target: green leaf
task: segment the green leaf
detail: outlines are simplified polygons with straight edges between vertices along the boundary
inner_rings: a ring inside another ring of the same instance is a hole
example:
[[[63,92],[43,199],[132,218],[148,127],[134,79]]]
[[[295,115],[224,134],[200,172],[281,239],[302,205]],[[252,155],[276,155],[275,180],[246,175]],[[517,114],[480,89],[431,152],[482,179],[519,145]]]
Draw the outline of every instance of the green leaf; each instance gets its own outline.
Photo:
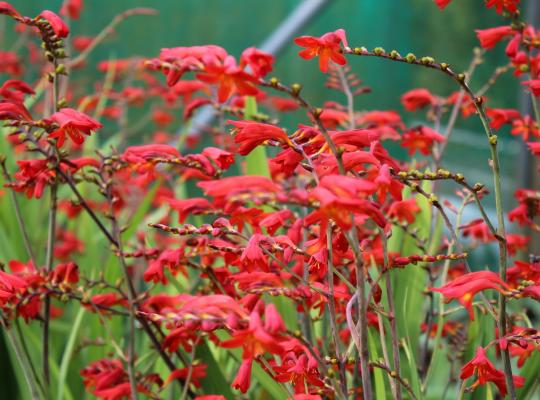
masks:
[[[373,374],[374,376],[374,387],[377,400],[378,399],[383,399],[387,397],[386,394],[385,379],[384,377],[386,374],[382,369],[378,368],[374,368]],[[377,342],[373,336],[372,328],[368,330],[368,345],[370,354],[370,358],[375,360],[379,358],[379,348],[378,350]]]
[[[217,363],[207,343],[203,342],[197,346],[196,357],[207,365],[206,373],[207,373],[205,378],[201,380],[201,387],[203,388],[203,392],[207,394],[220,394],[224,396],[229,400],[236,399],[230,387],[230,384],[223,374],[224,369]]]
[[[533,396],[537,388],[540,381],[540,352],[536,351],[530,357],[525,363],[521,370],[518,374],[525,378],[525,383],[523,387],[517,390],[517,395],[519,399],[529,399],[538,398]]]
[[[61,361],[59,374],[58,379],[58,385],[57,400],[61,400],[66,398],[66,394],[70,395],[69,391],[66,386],[65,390],[64,387],[66,383],[67,372],[68,374],[71,359],[75,343],[82,323],[85,312],[85,308],[80,307],[73,323],[71,332],[68,338]]]

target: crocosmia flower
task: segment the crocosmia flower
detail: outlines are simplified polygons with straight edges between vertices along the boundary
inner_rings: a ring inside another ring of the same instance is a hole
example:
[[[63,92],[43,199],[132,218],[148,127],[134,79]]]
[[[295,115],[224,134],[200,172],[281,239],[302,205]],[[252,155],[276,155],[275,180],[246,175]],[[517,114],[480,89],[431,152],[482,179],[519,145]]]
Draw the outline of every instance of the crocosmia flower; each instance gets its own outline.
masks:
[[[327,33],[320,37],[302,36],[294,40],[296,44],[306,49],[299,52],[300,57],[307,59],[311,59],[319,55],[319,67],[322,72],[326,73],[328,70],[329,61],[332,61],[339,65],[346,65],[346,58],[342,55],[341,44],[348,46],[344,29],[339,29],[335,31]]]
[[[474,389],[480,385],[484,385],[488,382],[494,383],[498,388],[503,397],[507,394],[507,388],[504,373],[496,368],[487,357],[485,349],[481,347],[478,347],[474,358],[462,367],[461,372],[460,379],[467,379],[476,374],[477,379],[473,384],[471,388]],[[524,383],[524,378],[517,376],[513,376],[514,383],[516,387],[521,387]]]
[[[58,128],[49,135],[49,138],[57,138],[58,147],[62,147],[65,141],[67,134],[74,143],[81,145],[84,141],[84,135],[90,135],[94,131],[101,128],[101,124],[85,114],[70,108],[65,108],[53,114],[48,120],[58,125]]]

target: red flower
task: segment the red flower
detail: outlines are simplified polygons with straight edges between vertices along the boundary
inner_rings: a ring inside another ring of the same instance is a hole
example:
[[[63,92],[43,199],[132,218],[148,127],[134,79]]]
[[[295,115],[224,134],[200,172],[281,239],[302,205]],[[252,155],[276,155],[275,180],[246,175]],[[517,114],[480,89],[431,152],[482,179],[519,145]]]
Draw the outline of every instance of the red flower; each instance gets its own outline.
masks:
[[[64,1],[63,5],[60,11],[61,14],[65,16],[67,15],[72,19],[78,19],[80,15],[80,13],[83,7],[83,0],[66,0],[68,1]]]
[[[435,4],[442,10],[448,6],[448,4],[453,0],[434,0]]]
[[[486,7],[488,8],[495,7],[497,13],[501,14],[504,8],[508,11],[513,13],[517,11],[517,6],[520,2],[520,0],[487,0],[486,3]]]
[[[243,393],[246,393],[250,386],[251,378],[251,374],[253,359],[244,359],[241,364],[236,376],[231,385],[235,389],[239,390]]]
[[[540,157],[540,142],[529,142],[526,144],[530,147],[529,148],[533,154],[534,155],[538,157]]]
[[[254,176],[247,175],[243,176],[229,177],[217,180],[203,182],[199,182],[197,186],[201,187],[206,195],[222,200],[228,198],[232,198],[236,195],[242,193],[256,192],[269,193],[277,193],[280,189],[269,179],[262,176]]]
[[[228,169],[235,161],[234,154],[224,150],[214,147],[207,147],[200,153],[211,160],[216,163],[218,167],[224,170]]]
[[[495,236],[491,232],[489,228],[485,222],[481,219],[475,219],[466,225],[460,226],[459,229],[461,230],[464,237],[470,237],[483,243],[488,243],[496,240]]]
[[[449,299],[457,299],[461,305],[467,309],[471,320],[474,320],[474,311],[472,305],[474,295],[481,290],[494,289],[502,293],[508,288],[508,285],[502,281],[496,273],[489,271],[479,271],[462,275],[451,282],[439,288],[432,288],[431,290],[441,293],[445,297]]]
[[[254,75],[259,78],[262,78],[272,71],[273,68],[274,58],[272,55],[262,51],[254,47],[249,48],[244,50],[241,56],[240,61],[240,67],[243,68],[247,65],[251,70]]]
[[[65,108],[53,114],[47,121],[57,124],[59,127],[52,132],[49,136],[49,138],[58,138],[58,147],[62,147],[65,141],[67,134],[75,144],[79,145],[84,142],[84,135],[90,135],[92,131],[102,128],[101,124],[85,114],[70,108]]]
[[[417,149],[420,153],[427,156],[431,154],[432,147],[435,142],[441,143],[445,141],[445,137],[429,127],[421,126],[420,127],[414,128],[405,133],[404,134],[401,143],[402,147],[408,148],[409,155],[413,155]]]
[[[21,18],[21,14],[10,4],[6,2],[2,1],[1,3],[0,1],[0,14],[8,15],[14,18]]]
[[[240,155],[247,155],[257,146],[269,140],[273,140],[285,144],[292,144],[289,138],[283,129],[273,125],[251,121],[238,121],[228,120],[228,123],[233,125],[235,127],[231,133],[235,133],[235,142],[240,144],[238,151]]]
[[[306,49],[299,52],[300,57],[307,59],[311,59],[319,55],[319,66],[321,71],[325,73],[327,72],[329,63],[330,60],[340,65],[345,65],[347,62],[345,57],[343,56],[340,44],[343,43],[344,46],[348,46],[344,29],[339,29],[335,31],[327,33],[320,37],[304,36],[295,39],[294,42],[301,47]]]
[[[533,79],[535,80],[530,80],[522,82],[522,84],[528,86],[530,90],[533,94],[536,97],[540,97],[540,79]]]
[[[15,103],[23,103],[25,95],[32,95],[36,93],[29,85],[22,81],[10,79],[11,80],[6,80],[0,88],[0,96]]]
[[[82,253],[85,247],[84,242],[78,239],[74,233],[65,230],[61,230],[57,235],[57,242],[54,249],[54,257],[62,261],[67,260],[73,257],[75,253]]]
[[[436,97],[431,94],[427,89],[420,88],[418,89],[414,89],[406,93],[401,97],[401,101],[403,105],[407,111],[413,112],[417,110],[436,103]]]
[[[220,347],[229,348],[243,347],[243,352],[242,356],[243,360],[252,359],[265,354],[267,352],[273,354],[280,354],[284,351],[280,343],[283,338],[277,334],[280,332],[271,330],[271,318],[267,316],[264,325],[258,312],[252,312],[249,318],[249,326],[245,329],[234,331],[231,339],[221,342]],[[279,324],[283,327],[283,321]]]
[[[354,213],[370,217],[381,227],[386,227],[386,220],[376,204],[372,201],[360,198],[374,193],[378,187],[370,182],[338,175],[327,175],[321,180],[321,184],[310,193],[310,196],[319,202],[319,208],[317,212],[322,214],[326,218],[334,220],[343,230],[350,230],[354,224],[350,213]]]
[[[299,107],[298,103],[293,99],[274,96],[268,96],[265,101],[271,104],[277,111],[282,112],[287,112],[297,110]]]
[[[412,198],[405,200],[392,202],[388,210],[388,216],[391,218],[396,218],[397,220],[411,224],[415,221],[415,215],[420,212],[420,208],[417,204],[416,199]]]
[[[77,265],[73,262],[68,262],[70,263],[60,264],[55,267],[54,270],[49,273],[49,278],[53,284],[59,285],[64,288],[72,286],[73,284],[77,284],[79,280],[79,269]]]
[[[189,215],[197,215],[212,209],[210,202],[204,198],[191,198],[187,199],[181,199],[183,200],[172,199],[168,200],[170,207],[179,213],[178,223],[182,224]]]
[[[49,23],[53,30],[55,34],[58,38],[66,38],[69,34],[69,28],[61,18],[55,13],[49,10],[44,10],[39,14],[37,18],[40,18],[45,20]]]
[[[305,393],[307,384],[322,387],[324,384],[317,369],[317,362],[315,358],[302,353],[298,356],[293,352],[289,352],[282,358],[282,365],[275,366],[274,369],[277,374],[275,378],[278,382],[291,382],[296,393]]]
[[[0,103],[0,120],[24,120],[28,121],[33,120],[29,112],[24,105],[20,102],[16,102],[1,100]]]
[[[201,387],[200,379],[204,378],[208,375],[206,373],[207,365],[205,364],[201,364],[197,365],[193,365],[192,368],[181,368],[173,370],[164,382],[163,387],[165,387],[172,381],[178,379],[185,381],[188,376],[191,378],[190,382],[196,387]]]
[[[472,388],[473,389],[480,385],[484,385],[488,382],[493,382],[498,388],[502,396],[506,396],[507,390],[505,378],[505,374],[501,371],[496,369],[487,357],[484,348],[478,347],[474,358],[461,368],[460,380],[467,379],[473,375],[477,375],[477,380],[473,383]],[[513,376],[513,380],[516,387],[521,387],[524,383],[524,378],[517,376]]]
[[[34,197],[39,198],[42,196],[45,186],[51,182],[54,178],[55,174],[54,170],[49,169],[48,162],[46,159],[36,159],[32,160],[21,160],[17,161],[20,170],[14,174],[15,182],[8,185],[18,192],[24,192],[28,198]]]
[[[511,124],[515,120],[521,118],[520,112],[514,109],[494,109],[488,108],[486,112],[491,119],[490,126],[494,129],[498,130],[505,124]]]
[[[499,27],[491,28],[483,30],[476,30],[477,37],[480,42],[480,46],[486,49],[490,49],[494,47],[498,43],[505,38],[514,34],[514,32],[511,26],[501,26]]]
[[[507,246],[508,252],[510,256],[514,256],[518,250],[525,250],[530,239],[530,237],[522,235],[516,234],[507,234],[506,237]]]
[[[223,62],[219,61],[213,57],[205,59],[205,66],[204,71],[197,74],[196,78],[206,83],[218,85],[218,101],[221,103],[227,101],[232,94],[253,96],[257,94],[259,90],[253,84],[257,82],[257,78],[249,74],[239,67],[232,56],[227,56]]]
[[[537,123],[534,119],[527,115],[521,119],[515,120],[512,125],[511,135],[521,135],[524,141],[528,141],[531,135],[534,137],[540,137],[540,131]],[[538,82],[540,83],[540,79]]]

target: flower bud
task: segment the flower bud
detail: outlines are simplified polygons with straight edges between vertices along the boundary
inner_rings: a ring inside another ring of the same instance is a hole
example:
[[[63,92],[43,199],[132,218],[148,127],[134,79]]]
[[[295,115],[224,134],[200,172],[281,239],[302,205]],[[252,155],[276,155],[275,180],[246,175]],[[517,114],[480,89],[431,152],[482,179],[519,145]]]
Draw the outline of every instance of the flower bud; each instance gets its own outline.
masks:
[[[405,58],[408,63],[412,63],[416,61],[416,56],[412,53],[408,53]]]

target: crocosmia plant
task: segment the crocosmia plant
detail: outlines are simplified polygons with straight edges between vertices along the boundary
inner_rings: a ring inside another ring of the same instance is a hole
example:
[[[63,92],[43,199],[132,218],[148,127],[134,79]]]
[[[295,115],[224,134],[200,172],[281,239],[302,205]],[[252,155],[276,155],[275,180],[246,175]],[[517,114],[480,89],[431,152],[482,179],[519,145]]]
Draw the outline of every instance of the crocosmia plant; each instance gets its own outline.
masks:
[[[477,30],[478,45],[468,69],[462,72],[449,60],[351,43],[342,28],[316,36],[299,35],[289,41],[306,69],[321,70],[322,82],[286,82],[272,74],[277,57],[253,46],[236,56],[214,44],[170,47],[138,58],[108,59],[98,63],[98,80],[89,83],[89,56],[121,23],[158,17],[153,9],[133,8],[117,16],[95,36],[73,36],[71,32],[84,8],[83,0],[65,0],[61,8],[25,16],[16,3],[0,2],[1,25],[16,36],[15,45],[1,49],[0,116],[3,126],[0,141],[2,184],[0,195],[0,314],[4,379],[19,399],[198,399],[368,400],[375,399],[540,399],[540,256],[534,254],[539,240],[540,190],[519,185],[511,202],[503,196],[503,188],[517,185],[504,179],[500,165],[528,165],[530,175],[539,177],[535,162],[540,156],[540,30],[524,21],[519,0],[467,0],[482,3],[501,25]],[[441,76],[455,87],[448,93],[435,85],[387,95],[400,99],[404,112],[369,109],[369,97],[353,66],[368,57]],[[446,149],[457,126],[465,123],[478,133],[483,171],[478,177],[463,158],[457,170],[449,169]],[[531,104],[529,112],[508,95],[502,108],[491,107],[490,91],[501,75],[512,73]],[[338,91],[341,101],[313,102],[309,93],[316,84]],[[525,149],[523,159],[501,157],[501,137]],[[460,8],[466,0],[420,0],[427,9]],[[497,256],[481,262],[470,254],[484,247]],[[474,78],[479,64],[491,69],[489,82]],[[508,59],[503,67],[492,64],[489,52]]]

